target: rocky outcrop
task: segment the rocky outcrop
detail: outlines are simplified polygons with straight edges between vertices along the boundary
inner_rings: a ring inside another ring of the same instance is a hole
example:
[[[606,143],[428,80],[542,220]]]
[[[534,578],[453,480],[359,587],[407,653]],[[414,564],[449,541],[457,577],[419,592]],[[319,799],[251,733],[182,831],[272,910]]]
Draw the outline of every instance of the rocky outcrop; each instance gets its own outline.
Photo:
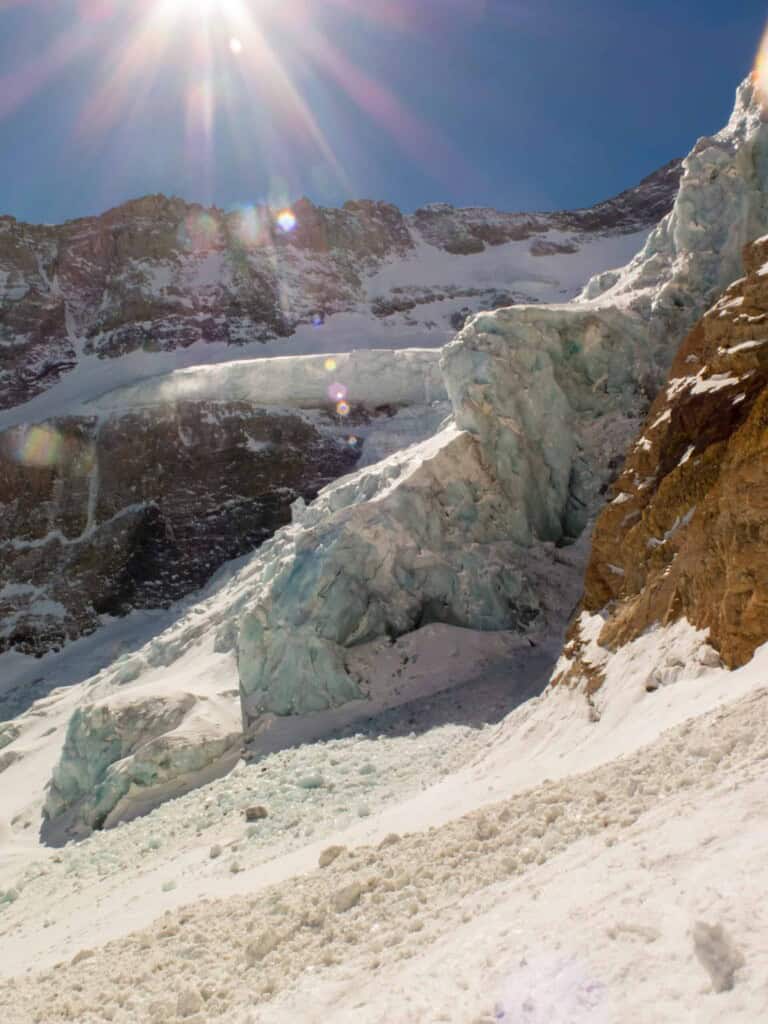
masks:
[[[367,438],[380,456],[390,429],[397,447],[406,417],[410,430],[429,432],[447,410],[440,411],[445,395],[437,367],[437,352],[363,353],[338,357],[331,371],[323,358],[260,361],[165,377],[100,398],[77,415],[0,433],[0,648],[40,654],[97,627],[101,615],[122,615],[135,608],[164,607],[203,585],[224,562],[253,550],[290,520],[293,502],[311,500],[326,483],[351,470],[366,452]],[[329,387],[350,397],[344,416],[337,415]],[[385,377],[380,372],[383,357],[390,371]]]
[[[152,195],[127,203],[102,215],[53,226],[30,225],[0,216],[0,409],[9,409],[42,394],[74,370],[101,360],[143,356],[150,363],[162,352],[194,350],[197,362],[209,361],[208,346],[221,346],[220,359],[231,358],[231,347],[289,337],[303,324],[322,328],[326,336],[334,314],[352,311],[371,323],[394,317],[401,329],[415,329],[438,344],[450,335],[452,316],[467,305],[472,312],[547,293],[573,295],[590,272],[610,266],[611,249],[597,244],[594,255],[587,254],[592,241],[646,232],[671,207],[681,170],[677,161],[620,196],[589,210],[532,216],[481,209],[458,210],[448,206],[426,207],[410,217],[384,202],[349,201],[340,210],[317,207],[304,198],[295,204],[288,221],[266,206],[227,212]],[[521,245],[479,262],[473,257],[514,241]],[[561,281],[565,256],[580,252],[576,270]],[[444,260],[452,254],[465,254],[464,260]],[[555,255],[557,259],[548,269],[545,258]],[[433,269],[432,254],[443,258]],[[329,338],[324,350],[337,348]]]
[[[732,285],[689,334],[677,354],[665,389],[658,395],[614,489],[614,496],[597,520],[582,606],[583,613],[602,618],[595,642],[608,653],[620,649],[656,625],[667,626],[682,619],[708,634],[709,642],[729,668],[742,666],[768,638],[768,277],[768,239],[762,239],[744,250],[745,276]],[[600,687],[603,677],[600,652],[585,649],[582,615],[573,624],[566,658],[556,681],[586,684],[591,693]]]
[[[529,251],[538,256],[574,252],[573,242],[548,240],[544,236],[553,231],[574,234],[594,232],[610,233],[618,231],[632,232],[659,221],[667,214],[678,189],[682,171],[682,161],[674,160],[645,178],[636,186],[590,208],[543,214],[507,214],[486,208],[456,209],[448,204],[431,204],[416,210],[413,220],[424,238],[431,244],[452,253],[469,254],[513,241],[536,239]]]
[[[252,550],[290,518],[290,503],[300,497],[310,500],[325,483],[352,468],[360,453],[341,439],[329,438],[299,416],[235,404],[183,402],[148,414],[137,412],[104,420],[73,417],[9,432],[0,439],[0,531],[3,554],[0,570],[0,648],[38,654],[96,628],[100,615],[122,615],[135,608],[164,607],[202,585],[223,562]],[[19,463],[17,453],[38,444],[61,450],[54,464]]]

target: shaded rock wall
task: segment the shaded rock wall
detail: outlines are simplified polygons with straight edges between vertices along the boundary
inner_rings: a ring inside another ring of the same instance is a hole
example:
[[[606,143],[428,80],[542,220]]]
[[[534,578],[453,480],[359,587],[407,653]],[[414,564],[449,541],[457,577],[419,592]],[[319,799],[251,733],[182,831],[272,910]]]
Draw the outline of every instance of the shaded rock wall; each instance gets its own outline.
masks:
[[[184,402],[105,418],[73,417],[0,434],[0,650],[12,648],[28,653],[41,653],[95,628],[101,615],[121,615],[134,608],[165,606],[201,586],[222,563],[253,549],[290,519],[290,504],[298,498],[310,500],[324,484],[352,468],[361,452],[338,437],[324,436],[315,424],[298,414],[237,403]]]

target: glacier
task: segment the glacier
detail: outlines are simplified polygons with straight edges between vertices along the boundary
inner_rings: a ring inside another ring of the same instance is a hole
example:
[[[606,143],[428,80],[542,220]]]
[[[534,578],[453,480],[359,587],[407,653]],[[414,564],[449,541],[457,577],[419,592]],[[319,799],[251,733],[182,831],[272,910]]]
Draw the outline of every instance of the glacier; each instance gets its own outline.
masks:
[[[749,80],[738,89],[733,116],[720,134],[699,141],[687,159],[674,209],[650,235],[642,251],[625,268],[595,276],[571,304],[515,307],[475,315],[439,355],[439,368],[451,406],[451,420],[432,437],[332,483],[308,506],[295,506],[293,522],[264,544],[223,586],[168,633],[121,666],[128,680],[140,678],[148,657],[172,662],[213,630],[218,647],[235,655],[246,745],[254,755],[271,747],[270,732],[286,736],[285,719],[333,724],[335,712],[407,702],[415,693],[407,681],[382,697],[375,659],[358,657],[362,649],[385,652],[437,624],[474,633],[509,632],[535,643],[560,635],[577,599],[590,525],[632,435],[660,385],[682,336],[739,271],[742,244],[768,230],[768,143],[763,115]],[[57,771],[62,778],[69,760],[84,756],[85,736],[67,745]],[[66,796],[59,793],[45,808],[50,819],[67,812]]]

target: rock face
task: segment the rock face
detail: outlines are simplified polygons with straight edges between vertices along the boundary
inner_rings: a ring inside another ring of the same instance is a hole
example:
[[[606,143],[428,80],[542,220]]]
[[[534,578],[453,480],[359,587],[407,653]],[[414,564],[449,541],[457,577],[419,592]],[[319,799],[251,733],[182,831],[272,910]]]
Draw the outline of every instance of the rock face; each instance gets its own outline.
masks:
[[[591,271],[602,269],[636,251],[641,238],[671,206],[681,172],[677,160],[622,195],[588,210],[531,216],[480,209],[459,210],[443,205],[427,207],[408,217],[386,202],[348,201],[341,209],[321,209],[305,199],[295,204],[293,230],[281,230],[276,212],[261,206],[229,213],[155,195],[132,201],[103,215],[51,227],[30,225],[0,216],[0,409],[9,409],[47,391],[64,376],[107,359],[144,358],[143,376],[160,353],[193,349],[196,363],[210,360],[209,346],[222,346],[218,359],[232,358],[232,347],[289,337],[302,325],[314,325],[328,334],[333,315],[349,311],[364,316],[356,324],[357,348],[370,344],[365,335],[377,321],[404,332],[415,331],[411,344],[432,335],[439,345],[469,313],[543,295],[574,294]],[[630,237],[631,249],[606,246],[605,239]],[[341,347],[328,340],[325,351]]]
[[[202,585],[222,563],[255,548],[290,518],[290,503],[299,497],[310,500],[325,483],[353,467],[359,453],[341,439],[323,437],[316,427],[298,416],[231,403],[182,403],[150,413],[135,412],[104,420],[72,417],[12,431],[0,438],[0,534],[4,539],[0,585],[1,650],[11,647],[26,653],[40,653],[94,629],[101,615],[121,615],[137,607],[164,607]],[[19,464],[15,453],[37,443],[60,447],[64,454],[52,465]]]
[[[761,239],[744,250],[745,277],[735,281],[688,335],[674,361],[666,388],[660,393],[614,487],[614,497],[598,518],[585,585],[583,612],[603,618],[596,643],[609,651],[622,647],[656,624],[665,626],[683,619],[709,635],[709,642],[729,668],[742,666],[768,638],[768,359],[768,239]],[[587,681],[591,692],[601,686],[602,674],[594,656],[584,651],[581,617],[572,626],[569,650],[572,661],[560,671],[560,682]]]
[[[321,359],[277,360],[159,378],[144,386],[105,396],[76,415],[0,433],[0,647],[38,655],[95,628],[101,615],[122,615],[134,608],[163,607],[198,588],[226,561],[252,550],[290,520],[292,502],[311,500],[325,484],[355,467],[369,438],[380,453],[390,426],[397,446],[405,415],[420,409],[426,433],[445,413],[436,352],[386,354],[389,376],[378,374],[382,357],[372,352],[338,358],[332,374]],[[327,391],[340,386],[349,397],[348,416],[338,416]],[[338,374],[350,384],[333,384]]]

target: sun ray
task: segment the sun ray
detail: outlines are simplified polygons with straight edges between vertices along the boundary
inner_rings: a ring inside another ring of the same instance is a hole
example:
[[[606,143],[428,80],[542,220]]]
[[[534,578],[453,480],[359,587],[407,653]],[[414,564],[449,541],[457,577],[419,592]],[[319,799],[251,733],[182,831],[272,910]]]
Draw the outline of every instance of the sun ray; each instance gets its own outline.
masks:
[[[81,134],[106,130],[119,121],[130,98],[133,102],[148,95],[157,76],[163,68],[165,55],[170,45],[172,23],[165,19],[161,8],[157,8],[145,17],[129,40],[119,61],[101,89],[94,94],[81,113],[78,127]],[[111,64],[112,55],[108,54],[106,61]]]
[[[758,50],[752,75],[757,90],[762,101],[763,107],[768,107],[768,27],[766,27]]]
[[[391,89],[379,82],[352,62],[341,49],[310,25],[302,35],[302,43],[311,57],[327,76],[343,89],[361,111],[383,126],[404,151],[430,169],[437,167],[461,167],[468,174],[471,170],[462,156],[422,120],[416,117]]]

